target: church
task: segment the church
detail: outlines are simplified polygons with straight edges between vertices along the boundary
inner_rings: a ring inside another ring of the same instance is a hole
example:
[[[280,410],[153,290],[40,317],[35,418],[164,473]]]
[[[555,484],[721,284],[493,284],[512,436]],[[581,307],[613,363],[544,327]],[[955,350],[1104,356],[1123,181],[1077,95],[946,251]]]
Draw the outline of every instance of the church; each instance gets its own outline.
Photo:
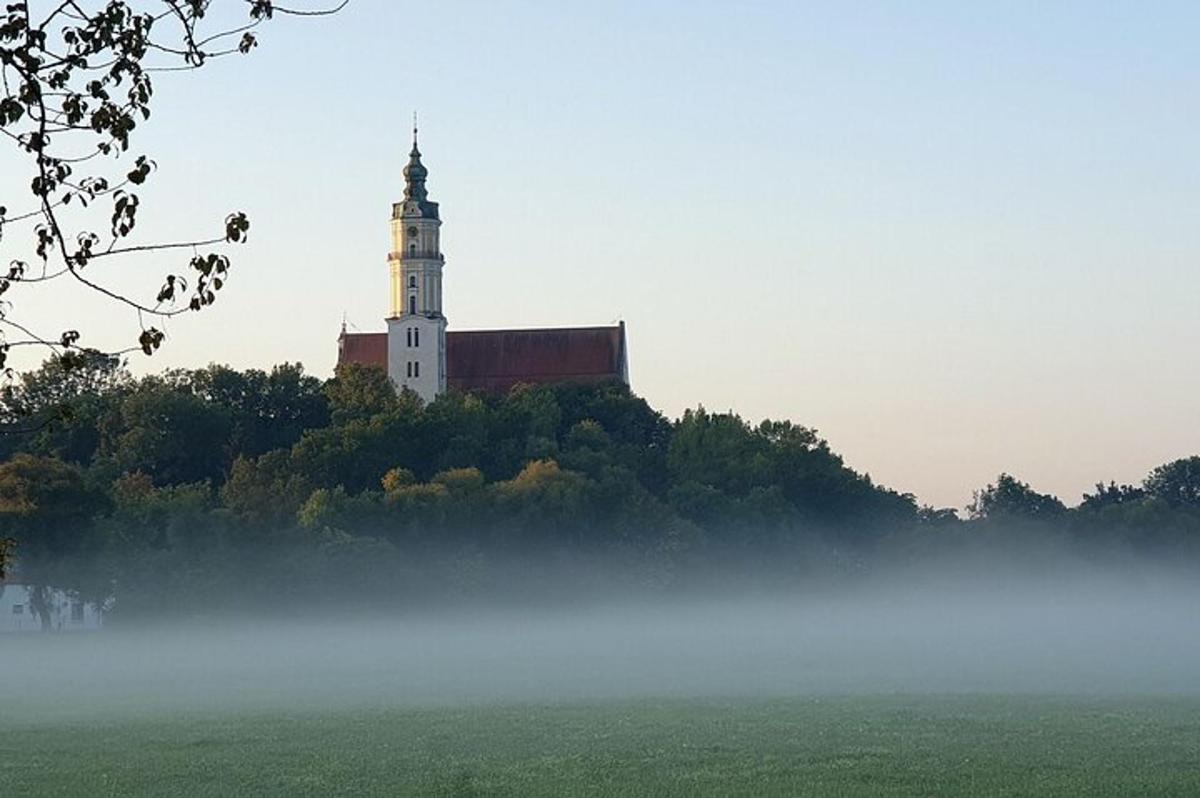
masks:
[[[344,326],[338,341],[338,365],[357,363],[384,368],[398,388],[412,390],[427,402],[450,389],[472,392],[506,392],[517,384],[618,381],[629,384],[624,321],[614,326],[491,330],[450,330],[443,309],[442,275],[445,262],[439,244],[440,221],[438,203],[429,200],[426,184],[428,171],[422,163],[414,125],[412,149],[404,173],[406,183],[403,202],[393,203],[391,219],[392,249],[388,256],[391,287],[391,310],[385,333],[349,333]]]

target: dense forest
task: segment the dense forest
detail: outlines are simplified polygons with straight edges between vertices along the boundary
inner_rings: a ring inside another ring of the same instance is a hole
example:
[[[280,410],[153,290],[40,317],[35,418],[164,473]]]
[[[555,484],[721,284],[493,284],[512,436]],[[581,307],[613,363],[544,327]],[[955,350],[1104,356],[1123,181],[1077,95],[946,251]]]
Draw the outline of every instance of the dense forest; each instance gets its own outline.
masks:
[[[218,365],[134,379],[116,358],[75,352],[15,378],[1,396],[5,431],[0,437],[0,537],[11,542],[11,563],[23,583],[62,588],[109,606],[113,620],[159,614],[309,607],[315,602],[364,607],[485,596],[500,589],[524,595],[617,586],[632,590],[682,590],[722,572],[778,583],[868,573],[878,561],[935,561],[946,552],[996,545],[1039,552],[1049,547],[1101,558],[1149,554],[1184,562],[1197,556],[1200,534],[1200,456],[1157,467],[1140,486],[1100,484],[1073,509],[1006,474],[979,491],[965,513],[919,506],[912,496],[881,486],[847,466],[813,430],[783,420],[750,424],[733,414],[694,409],[671,421],[621,385],[520,386],[505,396],[448,394],[425,406],[413,394],[397,394],[382,370],[350,365],[326,382],[307,375],[298,363],[242,372]]]

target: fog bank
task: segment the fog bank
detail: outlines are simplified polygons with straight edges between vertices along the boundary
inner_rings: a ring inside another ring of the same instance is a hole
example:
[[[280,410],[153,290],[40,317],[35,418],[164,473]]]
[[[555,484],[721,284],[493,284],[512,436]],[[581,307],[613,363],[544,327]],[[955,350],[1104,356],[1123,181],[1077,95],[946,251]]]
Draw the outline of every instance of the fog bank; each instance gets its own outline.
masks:
[[[819,595],[733,596],[671,601],[612,601],[588,607],[496,610],[484,608],[392,617],[332,616],[283,621],[244,617],[219,623],[164,625],[77,635],[10,635],[0,638],[0,724],[181,712],[352,709],[516,701],[552,702],[620,697],[704,697],[913,692],[1200,693],[1200,588],[1184,582],[1109,583],[1094,577],[1025,584],[1010,579],[1004,586],[889,584]]]

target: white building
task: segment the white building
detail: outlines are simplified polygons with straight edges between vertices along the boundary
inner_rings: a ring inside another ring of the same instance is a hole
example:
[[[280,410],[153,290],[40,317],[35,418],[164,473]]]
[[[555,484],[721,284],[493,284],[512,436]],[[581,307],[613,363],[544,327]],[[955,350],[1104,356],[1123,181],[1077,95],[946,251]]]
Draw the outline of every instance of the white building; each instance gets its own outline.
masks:
[[[43,631],[42,622],[31,606],[33,588],[20,582],[18,577],[18,581],[0,581],[0,632],[24,632]],[[79,600],[58,589],[49,589],[47,602],[50,609],[50,631],[73,631],[94,630],[102,627],[102,610],[94,604]]]

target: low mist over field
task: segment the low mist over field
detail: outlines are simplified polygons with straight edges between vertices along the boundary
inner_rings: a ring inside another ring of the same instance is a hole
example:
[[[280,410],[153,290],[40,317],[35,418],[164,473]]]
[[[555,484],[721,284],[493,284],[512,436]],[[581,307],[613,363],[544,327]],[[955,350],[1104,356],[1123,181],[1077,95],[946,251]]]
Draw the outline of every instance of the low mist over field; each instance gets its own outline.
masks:
[[[670,421],[622,384],[522,386],[503,396],[449,393],[426,404],[396,390],[378,368],[344,369],[324,384],[290,364],[265,372],[214,367],[135,379],[113,359],[91,360],[88,404],[72,397],[73,416],[36,437],[12,437],[0,469],[0,538],[11,540],[9,613],[28,629],[79,629],[103,607],[102,630],[0,637],[2,722],[186,712],[329,709],[652,697],[791,696],[887,693],[1200,693],[1200,583],[1200,457],[1181,458],[1153,469],[1139,485],[1099,484],[1074,507],[1006,473],[980,489],[965,514],[928,506],[851,468],[815,431],[789,421],[748,422],[735,414],[696,410]],[[39,402],[46,383],[71,396],[81,369],[51,360],[12,395]]]
[[[248,617],[116,629],[97,634],[10,636],[0,641],[0,703],[6,723],[34,723],[75,717],[272,709],[305,710],[506,702],[556,702],[598,698],[770,696],[882,693],[1168,693],[1200,691],[1200,585],[1160,573],[1117,576],[1079,571],[1052,579],[991,578],[985,586],[941,575],[890,579],[872,586],[768,596],[737,593],[688,599],[624,601],[616,597],[584,606],[493,609],[484,606],[391,615],[323,615],[316,606],[310,618],[273,619]]]

